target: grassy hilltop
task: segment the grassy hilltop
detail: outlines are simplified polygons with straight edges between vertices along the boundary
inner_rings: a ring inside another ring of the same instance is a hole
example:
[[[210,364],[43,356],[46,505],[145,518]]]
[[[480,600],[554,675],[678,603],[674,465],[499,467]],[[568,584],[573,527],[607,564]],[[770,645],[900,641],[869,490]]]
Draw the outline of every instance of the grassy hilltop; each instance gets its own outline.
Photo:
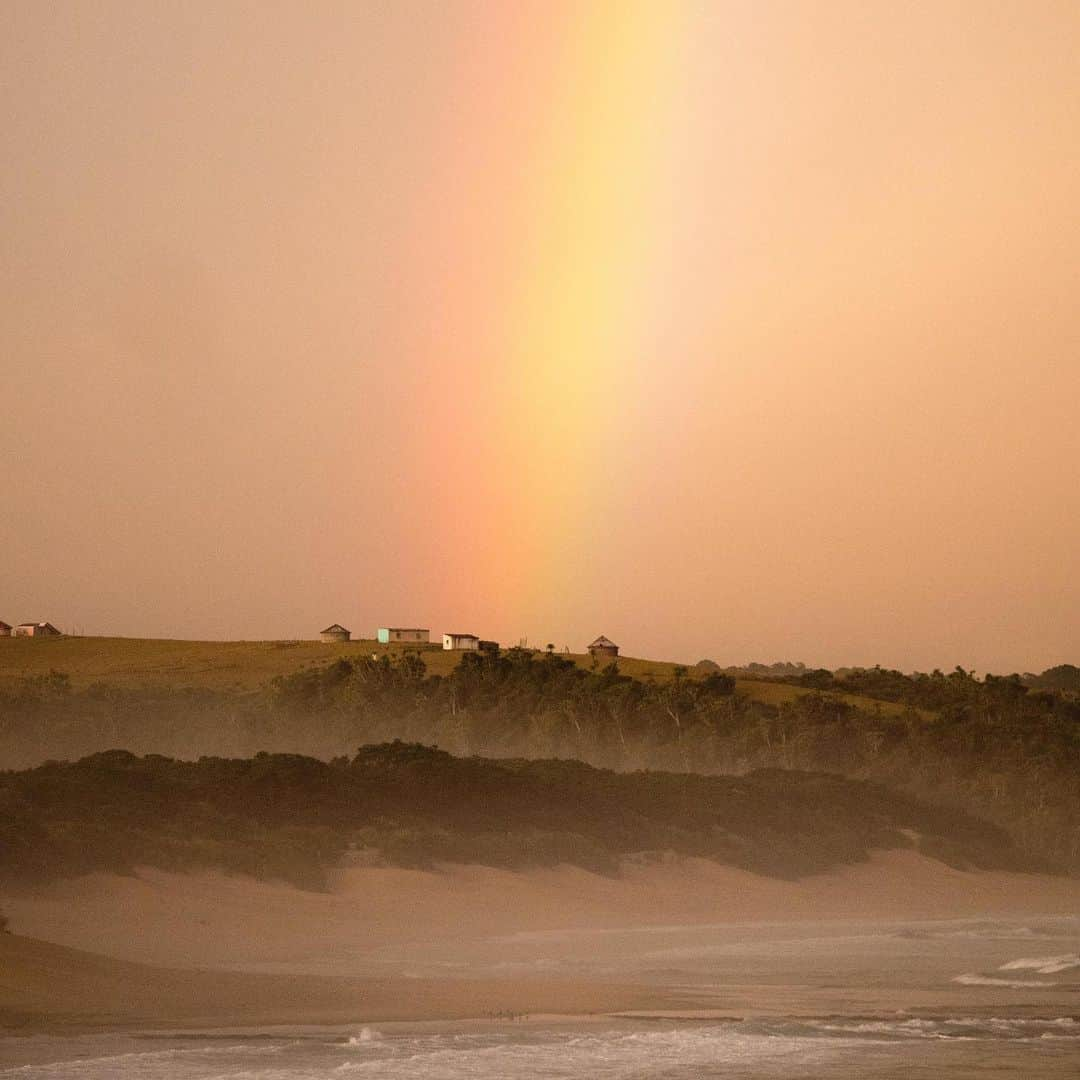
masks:
[[[75,690],[101,683],[128,689],[187,689],[220,692],[255,691],[277,678],[327,666],[337,660],[384,656],[397,657],[412,649],[365,639],[336,644],[310,640],[276,641],[195,641],[189,640],[89,637],[0,639],[0,686],[26,677],[45,676],[54,670],[66,674]],[[778,705],[811,692],[804,688],[767,680],[737,679],[738,692],[763,704]],[[672,680],[679,664],[633,657],[619,657],[618,668],[622,675],[661,682]],[[463,654],[432,645],[419,650],[429,675],[448,676],[458,665]],[[878,708],[898,714],[903,708],[892,702],[875,702],[861,695],[846,694],[841,696],[855,707]],[[594,662],[589,654],[559,654],[590,671]],[[686,678],[701,677],[690,667]]]

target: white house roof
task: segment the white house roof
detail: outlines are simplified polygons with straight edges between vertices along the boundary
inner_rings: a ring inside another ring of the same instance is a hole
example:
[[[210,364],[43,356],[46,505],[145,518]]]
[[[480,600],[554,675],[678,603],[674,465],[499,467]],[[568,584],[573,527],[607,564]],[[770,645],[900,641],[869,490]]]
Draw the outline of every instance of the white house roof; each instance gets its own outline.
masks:
[[[403,627],[382,627],[380,628],[391,632],[430,632],[429,628]]]
[[[447,633],[443,636],[454,638],[465,638],[479,640],[477,635],[465,633]]]

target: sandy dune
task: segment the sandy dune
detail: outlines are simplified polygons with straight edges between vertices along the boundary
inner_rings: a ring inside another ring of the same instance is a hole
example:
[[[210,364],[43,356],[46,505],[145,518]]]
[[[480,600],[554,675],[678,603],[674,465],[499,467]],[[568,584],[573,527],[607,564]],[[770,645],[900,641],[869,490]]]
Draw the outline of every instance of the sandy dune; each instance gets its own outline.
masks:
[[[766,878],[699,859],[627,867],[622,879],[606,878],[571,867],[516,873],[475,866],[453,866],[436,873],[388,868],[358,868],[340,871],[329,893],[304,892],[293,887],[218,874],[182,875],[147,869],[135,877],[95,875],[50,886],[34,893],[8,894],[2,900],[17,933],[124,959],[167,966],[356,975],[377,971],[389,951],[417,950],[436,941],[490,941],[495,936],[534,931],[700,923],[869,918],[913,919],[1033,913],[1070,914],[1080,913],[1080,880],[1029,875],[961,872],[908,851],[877,853],[869,862],[794,882]]]

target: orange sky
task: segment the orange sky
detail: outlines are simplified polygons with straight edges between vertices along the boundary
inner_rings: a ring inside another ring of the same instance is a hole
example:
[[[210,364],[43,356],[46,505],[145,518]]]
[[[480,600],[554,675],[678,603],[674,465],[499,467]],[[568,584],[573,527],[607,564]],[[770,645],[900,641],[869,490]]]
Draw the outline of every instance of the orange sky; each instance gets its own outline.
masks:
[[[7,3],[0,7],[0,401],[0,620],[45,619],[89,633],[197,637],[307,637],[335,619],[366,635],[385,622],[579,647],[602,631],[631,654],[673,658],[1021,670],[1080,660],[1080,302],[1080,7],[1073,3],[420,3]]]

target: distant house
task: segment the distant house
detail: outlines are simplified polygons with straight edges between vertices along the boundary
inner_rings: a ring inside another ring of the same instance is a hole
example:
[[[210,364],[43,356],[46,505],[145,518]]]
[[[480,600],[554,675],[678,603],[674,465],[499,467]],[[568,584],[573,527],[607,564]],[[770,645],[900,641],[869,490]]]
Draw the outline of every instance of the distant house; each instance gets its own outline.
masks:
[[[351,639],[351,631],[338,624],[333,624],[321,631],[320,636],[321,640],[326,643],[347,642]]]
[[[430,630],[425,628],[386,628],[380,627],[377,631],[377,642],[384,644],[407,643],[428,643],[430,639]]]
[[[13,627],[5,622],[0,621],[0,637],[12,636]]]
[[[61,631],[50,623],[46,622],[31,622],[20,624],[14,628],[14,636],[37,637],[61,636]]]
[[[480,640],[477,635],[467,634],[447,633],[443,635],[443,650],[462,650],[475,651],[479,649],[480,645]]]
[[[602,657],[617,658],[619,654],[619,646],[604,636],[602,635],[596,639],[587,647],[587,651],[594,657]]]

